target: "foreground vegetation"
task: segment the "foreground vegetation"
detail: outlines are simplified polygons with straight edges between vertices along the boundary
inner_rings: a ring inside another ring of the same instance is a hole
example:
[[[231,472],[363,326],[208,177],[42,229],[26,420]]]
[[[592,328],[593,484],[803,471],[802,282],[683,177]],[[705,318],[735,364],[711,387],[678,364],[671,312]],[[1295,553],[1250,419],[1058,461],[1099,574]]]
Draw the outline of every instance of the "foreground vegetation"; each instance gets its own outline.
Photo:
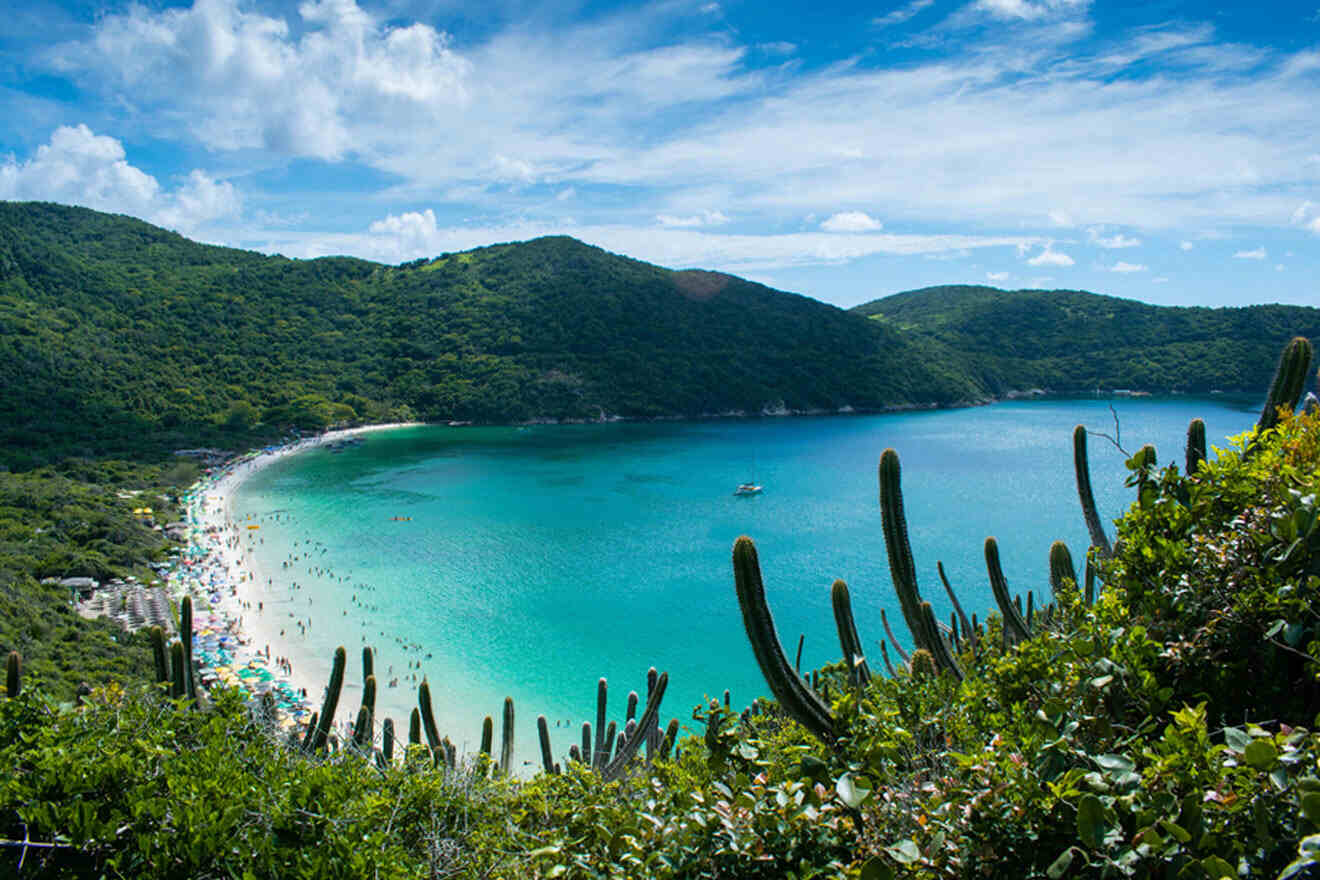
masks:
[[[678,754],[608,783],[578,763],[522,783],[486,768],[437,768],[427,745],[416,745],[384,769],[349,748],[311,755],[285,742],[232,693],[219,693],[205,711],[169,699],[152,685],[108,686],[78,707],[54,705],[39,674],[26,676],[18,696],[0,704],[0,821],[6,870],[35,876],[138,877],[852,877],[1320,877],[1320,736],[1313,732],[1320,656],[1320,413],[1274,419],[1269,411],[1261,432],[1214,458],[1161,468],[1149,447],[1129,458],[1135,503],[1118,524],[1111,551],[1093,550],[1099,588],[1093,595],[1058,555],[1035,592],[1053,599],[1040,613],[990,615],[946,643],[933,624],[917,624],[916,651],[889,676],[862,676],[858,640],[840,623],[844,661],[815,672],[813,689],[763,659],[771,685],[805,692],[738,712],[718,704],[696,707]],[[738,587],[759,659],[774,626],[754,603],[755,549],[743,539],[735,553]],[[913,573],[901,553],[897,459],[888,455],[885,527],[900,598]]]

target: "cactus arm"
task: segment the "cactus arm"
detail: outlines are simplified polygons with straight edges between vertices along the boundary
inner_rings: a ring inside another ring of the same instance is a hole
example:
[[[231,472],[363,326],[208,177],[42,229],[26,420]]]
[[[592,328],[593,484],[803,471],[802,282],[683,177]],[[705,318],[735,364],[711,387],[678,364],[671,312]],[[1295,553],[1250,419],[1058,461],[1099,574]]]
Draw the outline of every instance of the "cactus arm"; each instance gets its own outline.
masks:
[[[362,657],[363,677],[364,681],[369,677],[374,676],[374,666],[372,649],[368,646],[362,647]]]
[[[590,765],[595,752],[592,747],[592,731],[590,722],[583,722],[581,733],[581,758],[582,762]]]
[[[937,570],[946,593],[949,598],[960,623],[964,639],[974,639],[970,621],[954,592],[948,579],[942,561],[937,561]]]
[[[646,731],[647,741],[647,761],[652,760],[655,753],[661,745],[661,733],[657,722]],[[647,694],[648,700],[653,692],[658,678],[658,673],[655,667],[649,667],[647,675]]]
[[[431,694],[428,680],[424,677],[418,691],[421,716],[422,723],[429,747],[438,754],[442,744],[437,725],[434,718]]]
[[[1005,638],[1015,642],[1025,640],[1029,635],[1027,624],[1022,615],[1010,597],[1007,584],[1000,565],[997,543],[993,537],[987,537],[984,546],[987,568],[993,594],[1004,620],[1004,628]]]
[[[171,698],[178,699],[184,697],[187,693],[186,670],[186,657],[182,643],[176,641],[171,644],[171,659],[172,677]]]
[[[621,777],[627,764],[636,753],[642,737],[633,737],[621,748],[616,756],[602,769],[601,774],[606,781],[614,781]],[[644,730],[657,723],[658,711],[668,683],[668,672],[660,674],[655,689],[650,695],[642,716],[637,725],[638,729]]]
[[[1185,453],[1185,474],[1189,476],[1194,475],[1201,463],[1207,459],[1207,447],[1204,421],[1199,418],[1193,418],[1188,426]]]
[[[1076,571],[1070,551],[1064,542],[1056,540],[1050,547],[1049,556],[1050,578],[1051,588],[1056,597],[1063,588],[1065,581],[1071,581],[1075,589],[1077,585],[1077,578]]]
[[[1083,425],[1077,425],[1074,430],[1074,465],[1076,484],[1085,522],[1093,545],[1099,548],[1103,559],[1112,556],[1112,546],[1105,532],[1097,511],[1090,478],[1087,444],[1087,431]]]
[[[1084,593],[1084,600],[1087,607],[1094,605],[1096,580],[1096,569],[1092,555],[1088,553],[1086,560],[1084,579],[1085,580]]]
[[[575,744],[570,746],[569,755],[570,761],[582,763],[582,753],[579,745]]]
[[[801,670],[801,661],[805,638],[805,633],[801,633],[797,645],[794,666],[794,670],[800,674]]]
[[[666,761],[676,741],[680,726],[677,718],[671,720],[666,729],[659,751],[659,758]]]
[[[171,678],[168,653],[164,631],[160,626],[149,627],[148,635],[152,648],[156,674],[156,682],[161,683],[169,682]]]
[[[1295,409],[1303,391],[1313,353],[1312,345],[1305,337],[1297,336],[1289,342],[1282,353],[1264,406],[1257,424],[1258,433],[1273,427],[1278,421],[1280,409]]]
[[[932,645],[930,651],[937,669],[949,672],[960,681],[964,679],[963,673],[954,656],[948,642],[939,631],[937,622],[930,603],[923,601],[920,606],[924,640]]]
[[[897,676],[895,669],[891,662],[887,649],[886,643],[883,639],[880,643],[881,653],[884,664],[888,673],[891,678],[896,678]]]
[[[490,716],[486,716],[483,720],[479,754],[490,758],[493,745],[493,720]]]
[[[409,726],[408,741],[410,745],[420,745],[421,741],[421,726],[420,713],[417,708],[413,708],[410,713]]]
[[[749,537],[741,536],[735,543],[733,553],[735,585],[747,635],[759,665],[773,693],[786,711],[817,737],[828,743],[835,739],[835,722],[824,702],[806,687],[796,672],[788,665],[766,600],[755,545]]]
[[[384,721],[382,735],[382,752],[384,761],[387,766],[393,763],[393,756],[395,736],[395,729],[393,719],[387,717]]]
[[[537,721],[538,735],[544,772],[548,774],[556,773],[547,721],[545,715],[539,715]]]
[[[630,691],[628,696],[625,720],[630,721],[635,719],[639,698],[636,691]]]
[[[196,704],[197,696],[193,658],[193,606],[191,596],[185,595],[181,603],[181,640],[184,646],[185,666],[185,683],[187,696]]]
[[[893,644],[901,662],[905,664],[910,663],[910,657],[907,652],[903,649],[892,630],[888,621],[886,611],[882,607],[881,614],[882,626],[891,644]]]
[[[346,651],[341,645],[335,651],[330,678],[328,684],[315,735],[312,741],[312,751],[317,752],[326,747],[342,687],[346,662]]]
[[[592,768],[598,768],[604,763],[607,757],[604,752],[604,741],[606,725],[607,690],[607,679],[603,677],[598,680],[596,723],[595,732],[596,736],[594,749],[592,753]]]
[[[879,495],[884,537],[893,583],[905,621],[916,642],[915,647],[933,647],[921,643],[922,623],[920,619],[920,596],[906,522],[901,489],[901,472],[898,455],[894,449],[888,448],[882,454],[879,466]]]
[[[17,650],[11,650],[7,656],[6,671],[6,692],[9,699],[13,699],[20,696],[22,684],[21,666],[22,668],[21,656]]]
[[[851,606],[849,591],[845,582],[841,579],[836,579],[831,590],[833,610],[842,651],[852,680],[864,687],[870,680],[871,674],[863,653]]]
[[[502,732],[502,745],[499,765],[500,771],[507,776],[512,772],[514,741],[514,703],[511,697],[506,697],[504,702]]]
[[[310,751],[312,742],[314,738],[318,723],[319,717],[318,713],[313,712],[309,720],[301,745],[302,750],[306,752]]]
[[[352,740],[354,748],[365,751],[370,749],[373,738],[371,715],[366,705],[361,705],[354,724]]]

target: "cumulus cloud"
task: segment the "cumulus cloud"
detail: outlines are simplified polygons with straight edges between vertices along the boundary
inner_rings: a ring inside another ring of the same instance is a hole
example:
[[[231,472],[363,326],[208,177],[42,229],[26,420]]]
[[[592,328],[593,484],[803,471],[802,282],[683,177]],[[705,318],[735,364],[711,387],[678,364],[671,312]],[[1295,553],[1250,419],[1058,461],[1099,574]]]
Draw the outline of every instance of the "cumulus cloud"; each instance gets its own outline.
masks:
[[[1190,251],[1194,248],[1193,242],[1186,240],[1182,240],[1179,245],[1180,249],[1185,252]]]
[[[1233,257],[1238,259],[1263,260],[1267,258],[1266,247],[1262,246],[1255,249],[1238,251],[1233,254]]]
[[[210,220],[238,215],[241,197],[230,182],[216,180],[196,169],[173,191],[165,191],[155,177],[128,163],[122,143],[113,137],[95,134],[88,126],[81,124],[56,128],[48,142],[38,148],[30,159],[20,162],[12,158],[0,165],[0,198],[18,200],[47,200],[79,205],[105,211],[130,214],[179,231],[191,231]]]
[[[1123,261],[1120,261],[1109,268],[1109,271],[1122,274],[1141,272],[1147,271],[1147,266],[1140,264],[1135,264]]]
[[[56,67],[79,76],[89,87],[114,87],[130,94],[136,103],[161,107],[203,143],[221,149],[261,148],[280,153],[334,159],[367,145],[357,142],[354,129],[413,113],[434,113],[463,103],[468,64],[448,48],[448,36],[424,24],[382,26],[352,0],[309,0],[297,7],[302,21],[298,36],[285,20],[242,9],[237,0],[198,0],[190,7],[155,11],[133,4],[126,12],[101,18],[90,41],[60,48],[55,54]]]
[[[1053,250],[1052,244],[1047,244],[1040,254],[1027,260],[1028,264],[1034,267],[1046,266],[1067,267],[1074,265],[1074,260],[1065,253]]]
[[[856,211],[847,211],[833,214],[820,224],[821,228],[830,232],[870,232],[880,230],[883,224],[864,212]]]
[[[1107,249],[1119,249],[1135,247],[1141,245],[1141,240],[1133,237],[1126,236],[1121,233],[1116,233],[1111,236],[1104,236],[1099,228],[1092,227],[1088,232],[1088,240],[1096,246]]]
[[[987,272],[986,275],[987,279],[998,282],[1002,282],[1007,280],[1012,276],[1007,272]]]

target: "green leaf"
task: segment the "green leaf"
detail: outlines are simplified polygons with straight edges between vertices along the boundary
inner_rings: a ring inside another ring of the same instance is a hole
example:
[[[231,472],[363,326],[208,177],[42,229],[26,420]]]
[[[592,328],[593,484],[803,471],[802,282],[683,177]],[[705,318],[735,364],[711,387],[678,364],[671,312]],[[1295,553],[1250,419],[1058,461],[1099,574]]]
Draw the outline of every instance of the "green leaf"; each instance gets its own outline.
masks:
[[[1135,765],[1130,759],[1125,756],[1116,754],[1106,754],[1095,757],[1096,762],[1102,769],[1111,774],[1120,774],[1131,773],[1135,769]]]
[[[849,807],[855,809],[860,806],[871,793],[872,788],[869,782],[862,778],[856,777],[851,772],[841,775],[836,784],[836,790],[841,800]]]
[[[1277,760],[1278,753],[1273,743],[1266,739],[1253,740],[1244,750],[1244,757],[1247,763],[1254,768],[1261,770],[1266,770],[1271,768]]]
[[[896,844],[886,847],[886,851],[893,859],[901,864],[908,865],[920,860],[921,856],[920,850],[912,840],[906,839]]]
[[[1303,795],[1301,799],[1301,805],[1302,811],[1308,820],[1315,824],[1320,825],[1320,792],[1310,792]]]
[[[1078,806],[1077,827],[1079,836],[1083,843],[1090,848],[1097,849],[1101,847],[1107,830],[1107,825],[1104,806],[1097,796],[1090,794],[1083,796]]]
[[[859,880],[894,880],[894,870],[878,856],[873,856],[864,863],[859,874]]]
[[[1226,727],[1224,730],[1225,742],[1230,751],[1240,755],[1252,741],[1251,737],[1239,728],[1233,727]]]
[[[1236,880],[1237,874],[1233,867],[1228,862],[1217,856],[1212,855],[1202,859],[1199,864],[1212,880],[1220,880],[1225,877],[1229,880]]]
[[[1160,826],[1169,834],[1181,843],[1185,844],[1191,841],[1191,836],[1188,831],[1179,825],[1167,819],[1161,819],[1159,822]]]
[[[1074,859],[1074,850],[1070,847],[1057,857],[1047,870],[1047,876],[1053,880],[1057,880],[1065,874],[1071,866]]]

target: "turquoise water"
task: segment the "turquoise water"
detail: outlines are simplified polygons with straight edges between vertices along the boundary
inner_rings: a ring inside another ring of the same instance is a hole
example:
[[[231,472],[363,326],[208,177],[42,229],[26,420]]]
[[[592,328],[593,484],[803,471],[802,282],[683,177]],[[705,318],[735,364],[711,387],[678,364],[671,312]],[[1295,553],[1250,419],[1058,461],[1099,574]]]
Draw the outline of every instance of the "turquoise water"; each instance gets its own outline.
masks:
[[[277,462],[242,485],[235,508],[263,522],[257,556],[275,613],[314,618],[306,636],[292,627],[287,653],[328,659],[336,644],[377,647],[377,679],[415,674],[405,664],[419,659],[434,688],[439,725],[461,746],[474,747],[482,715],[498,716],[505,695],[517,704],[519,754],[531,756],[537,713],[549,716],[557,752],[565,754],[581,721],[594,717],[595,680],[606,675],[611,685],[611,717],[621,718],[628,689],[645,692],[645,671],[652,665],[671,674],[664,715],[688,722],[694,704],[729,687],[738,706],[766,691],[742,629],[733,587],[729,550],[741,533],[756,539],[776,623],[790,654],[805,633],[804,669],[839,658],[828,590],[836,576],[848,581],[864,645],[878,653],[880,606],[895,612],[877,502],[876,462],[886,446],[899,450],[909,527],[923,592],[944,620],[950,611],[934,569],[941,559],[969,614],[992,608],[982,555],[984,536],[997,535],[1006,574],[1014,591],[1047,589],[1047,548],[1061,537],[1079,557],[1088,543],[1071,472],[1071,429],[1078,423],[1113,433],[1109,400],[1075,399],[1003,403],[981,408],[872,416],[508,428],[411,428],[366,435],[363,445],[335,453],[318,449]],[[1114,400],[1127,450],[1154,441],[1163,461],[1181,461],[1185,426],[1194,415],[1204,418],[1212,445],[1253,425],[1256,402],[1213,397]],[[1130,501],[1122,455],[1104,440],[1091,438],[1092,474],[1102,516],[1113,519]],[[382,702],[402,730],[416,687],[407,679],[382,692]],[[749,479],[766,486],[759,497],[733,497],[734,486]],[[282,568],[290,554],[311,556]]]

